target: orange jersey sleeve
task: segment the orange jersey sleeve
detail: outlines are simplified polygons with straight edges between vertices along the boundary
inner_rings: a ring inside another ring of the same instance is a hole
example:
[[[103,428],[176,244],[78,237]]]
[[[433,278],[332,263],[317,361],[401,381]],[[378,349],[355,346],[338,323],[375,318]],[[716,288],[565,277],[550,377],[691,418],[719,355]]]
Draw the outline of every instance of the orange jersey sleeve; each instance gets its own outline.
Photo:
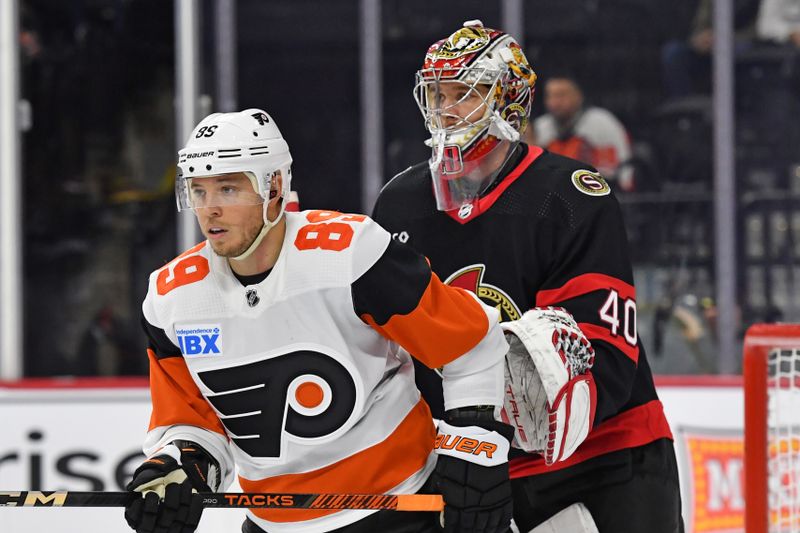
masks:
[[[151,324],[143,315],[141,321],[148,340],[147,352],[149,361],[152,410],[149,431],[161,427],[184,425],[194,426],[225,435],[223,427],[213,408],[204,398],[191,376],[180,349],[172,343],[163,330]]]
[[[489,331],[490,320],[483,306],[467,291],[446,285],[433,273],[424,257],[416,253],[409,247],[392,240],[385,252],[371,268],[353,284],[352,292],[357,314],[367,323],[386,337],[396,342],[422,363],[431,368],[436,368],[451,362],[476,347]]]
[[[224,435],[225,431],[217,415],[202,395],[194,382],[182,357],[169,357],[159,359],[154,350],[147,349],[150,363],[150,384],[152,403],[152,410],[149,429],[179,425],[186,425],[195,426]]]

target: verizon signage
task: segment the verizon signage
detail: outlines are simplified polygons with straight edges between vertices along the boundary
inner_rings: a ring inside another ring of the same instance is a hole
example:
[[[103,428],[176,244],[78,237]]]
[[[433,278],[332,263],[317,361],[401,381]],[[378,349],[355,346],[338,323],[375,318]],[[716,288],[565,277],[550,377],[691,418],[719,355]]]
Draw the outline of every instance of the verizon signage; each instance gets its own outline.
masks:
[[[57,386],[53,388],[0,388],[0,418],[3,427],[0,440],[0,491],[39,490],[122,491],[143,458],[141,447],[149,421],[150,399],[145,386],[98,388]],[[49,531],[61,533],[120,533],[132,531],[124,521],[124,508],[22,508],[0,507],[0,533],[29,533],[35,531]],[[243,510],[205,510],[198,532],[238,531],[244,518]]]

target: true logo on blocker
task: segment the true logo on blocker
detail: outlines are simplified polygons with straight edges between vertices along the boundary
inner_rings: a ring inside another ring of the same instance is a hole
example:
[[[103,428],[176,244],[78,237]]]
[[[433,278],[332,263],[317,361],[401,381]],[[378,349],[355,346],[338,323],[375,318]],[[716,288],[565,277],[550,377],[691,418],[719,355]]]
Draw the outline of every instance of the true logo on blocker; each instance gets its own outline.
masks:
[[[181,352],[185,355],[220,355],[222,352],[222,331],[220,325],[188,325],[186,326],[178,326],[175,330]]]

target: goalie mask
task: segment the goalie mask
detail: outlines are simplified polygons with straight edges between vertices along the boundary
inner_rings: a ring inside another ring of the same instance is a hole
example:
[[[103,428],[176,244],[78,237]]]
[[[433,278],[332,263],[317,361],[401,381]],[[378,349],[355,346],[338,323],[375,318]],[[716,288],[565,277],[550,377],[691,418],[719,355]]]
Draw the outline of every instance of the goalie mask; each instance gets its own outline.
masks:
[[[264,226],[245,252],[233,259],[242,260],[252,253],[267,233],[282,218],[290,188],[292,159],[287,144],[274,121],[267,113],[259,109],[249,109],[233,113],[214,113],[203,119],[192,132],[185,146],[178,154],[179,158],[176,182],[176,198],[179,211],[236,205],[263,205],[263,216]],[[244,173],[252,183],[252,191],[233,188],[222,188],[212,194],[207,188],[200,186],[202,179],[212,176],[216,177]],[[270,199],[277,196],[281,197],[279,212],[273,221],[269,219],[267,211]],[[277,176],[281,177],[279,191]]]
[[[536,77],[518,43],[510,36],[500,31],[484,27],[478,20],[465,22],[463,27],[445,39],[433,44],[427,52],[423,68],[417,72],[414,95],[431,136],[432,157],[429,162],[438,209],[445,211],[458,209],[469,215],[480,197],[494,181],[503,165],[511,154],[528,122]]]

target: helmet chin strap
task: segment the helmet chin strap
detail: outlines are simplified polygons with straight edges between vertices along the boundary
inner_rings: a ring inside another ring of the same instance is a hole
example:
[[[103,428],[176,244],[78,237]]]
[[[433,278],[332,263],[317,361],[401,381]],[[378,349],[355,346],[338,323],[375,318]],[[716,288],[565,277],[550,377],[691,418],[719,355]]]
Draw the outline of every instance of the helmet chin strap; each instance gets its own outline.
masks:
[[[284,203],[282,199],[279,212],[274,221],[270,221],[268,215],[268,210],[269,202],[264,202],[263,213],[263,221],[264,223],[259,233],[248,248],[241,254],[231,259],[238,261],[243,261],[253,253],[267,234],[280,220],[284,214]]]

